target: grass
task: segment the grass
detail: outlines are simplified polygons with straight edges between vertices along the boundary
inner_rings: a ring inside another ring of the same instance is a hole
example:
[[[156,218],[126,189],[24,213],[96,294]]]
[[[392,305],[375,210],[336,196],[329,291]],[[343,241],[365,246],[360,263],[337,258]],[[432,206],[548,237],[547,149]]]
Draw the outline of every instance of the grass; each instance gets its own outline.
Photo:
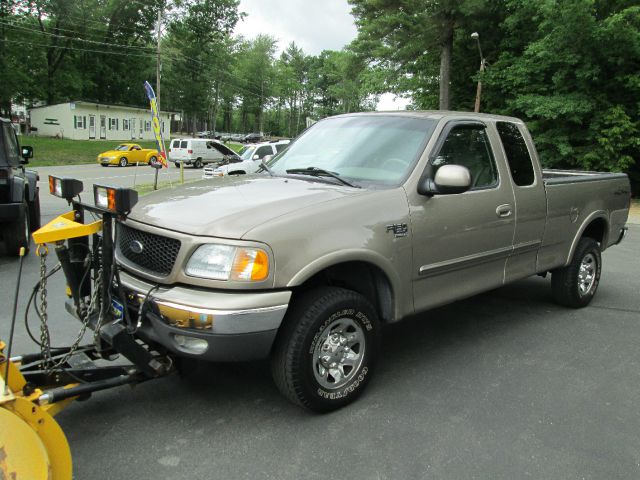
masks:
[[[153,183],[146,183],[144,184],[139,184],[134,187],[137,192],[141,196],[145,195],[154,191],[153,187]],[[169,182],[168,180],[158,181],[158,190],[172,187],[176,187],[182,185],[179,180]],[[201,179],[188,179],[190,180],[185,180],[184,184],[192,183]]]
[[[73,140],[31,136],[27,137],[23,136],[20,140],[21,145],[29,145],[33,147],[34,151],[34,156],[29,162],[29,166],[54,166],[96,163],[96,159],[99,153],[112,149],[119,144],[128,141],[102,140]],[[155,148],[155,141],[141,140],[143,141],[133,140],[143,148]]]
[[[43,166],[54,166],[84,164],[96,163],[96,159],[99,153],[112,149],[120,143],[126,143],[130,141],[102,140],[81,140],[59,139],[47,137],[29,136],[21,136],[20,141],[21,145],[31,145],[34,149],[34,157],[30,160],[29,165],[34,167]],[[143,148],[156,148],[155,141],[145,140],[132,140],[131,142],[139,144]],[[228,143],[229,148],[237,152],[242,148],[241,144]],[[167,149],[169,143],[167,140]]]

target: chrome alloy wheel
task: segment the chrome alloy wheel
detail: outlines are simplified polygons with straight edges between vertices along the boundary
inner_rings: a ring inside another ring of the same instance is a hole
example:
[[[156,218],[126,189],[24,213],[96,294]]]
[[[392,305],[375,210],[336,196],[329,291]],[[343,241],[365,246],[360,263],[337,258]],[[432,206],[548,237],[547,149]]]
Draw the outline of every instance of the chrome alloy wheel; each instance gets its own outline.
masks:
[[[583,258],[578,271],[578,284],[580,296],[586,295],[590,292],[594,285],[596,277],[597,265],[597,260],[593,254],[589,253]]]
[[[328,325],[321,333],[313,353],[313,367],[315,378],[322,387],[329,389],[336,389],[342,387],[351,380],[362,364],[365,353],[365,337],[362,328],[350,318],[340,318]]]

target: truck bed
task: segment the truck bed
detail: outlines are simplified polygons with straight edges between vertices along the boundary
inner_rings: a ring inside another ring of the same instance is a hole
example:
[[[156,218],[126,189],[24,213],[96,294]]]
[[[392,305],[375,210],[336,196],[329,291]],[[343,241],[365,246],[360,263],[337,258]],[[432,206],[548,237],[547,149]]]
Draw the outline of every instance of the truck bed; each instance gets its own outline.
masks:
[[[597,219],[601,219],[604,231],[601,248],[604,250],[617,242],[627,219],[630,197],[629,181],[626,174],[601,172],[565,170],[543,170],[543,179],[547,200],[547,220],[543,242],[538,259],[538,268],[542,271],[565,265],[571,260],[575,246],[575,240],[586,226]]]

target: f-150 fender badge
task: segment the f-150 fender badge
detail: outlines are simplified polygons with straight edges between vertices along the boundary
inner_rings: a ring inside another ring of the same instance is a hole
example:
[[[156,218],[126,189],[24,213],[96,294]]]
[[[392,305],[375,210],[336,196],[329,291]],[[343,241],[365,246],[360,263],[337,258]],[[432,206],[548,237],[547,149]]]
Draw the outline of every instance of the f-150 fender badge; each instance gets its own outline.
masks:
[[[397,224],[387,225],[386,227],[386,231],[388,232],[392,232],[394,233],[394,237],[398,238],[401,237],[406,237],[408,234],[408,226],[405,222],[401,224]]]

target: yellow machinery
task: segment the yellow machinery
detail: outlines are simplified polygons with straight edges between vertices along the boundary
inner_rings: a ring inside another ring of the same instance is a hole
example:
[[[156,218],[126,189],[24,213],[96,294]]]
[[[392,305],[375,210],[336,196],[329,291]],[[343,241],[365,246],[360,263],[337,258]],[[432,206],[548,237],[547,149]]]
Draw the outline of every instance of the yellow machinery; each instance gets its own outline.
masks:
[[[27,383],[19,368],[21,363],[9,362],[8,384],[5,384],[5,368],[0,369],[0,464],[0,479],[26,479],[37,480],[42,479],[61,480],[72,479],[72,466],[70,449],[65,435],[53,416],[71,402],[72,398],[57,403],[40,405],[38,400],[44,393],[38,388],[24,391]],[[5,344],[0,341],[0,364],[9,361],[4,355]]]
[[[89,397],[93,392],[121,385],[137,383],[168,374],[172,369],[173,361],[166,352],[159,352],[134,337],[135,325],[114,265],[114,221],[125,217],[137,200],[137,192],[127,189],[94,185],[95,207],[72,199],[82,191],[83,185],[79,180],[49,177],[50,193],[68,200],[74,210],[56,218],[33,234],[40,260],[40,280],[33,290],[27,308],[37,295],[41,302],[36,311],[40,320],[40,352],[11,358],[11,353],[24,248],[21,253],[9,344],[0,341],[0,480],[67,480],[72,478],[72,465],[69,445],[63,432],[53,417],[75,399]],[[50,348],[46,295],[46,281],[58,269],[62,269],[67,283],[68,308],[81,323],[81,329],[74,343],[67,348]],[[132,363],[126,365],[98,366],[93,360],[113,359],[118,353]],[[48,272],[46,262],[49,246],[53,247],[59,263],[52,271]],[[87,329],[94,330],[93,343],[79,345]],[[92,223],[83,223],[85,210],[102,218]],[[133,308],[142,310],[145,306],[142,301]],[[112,306],[114,302],[124,307],[117,311]]]

